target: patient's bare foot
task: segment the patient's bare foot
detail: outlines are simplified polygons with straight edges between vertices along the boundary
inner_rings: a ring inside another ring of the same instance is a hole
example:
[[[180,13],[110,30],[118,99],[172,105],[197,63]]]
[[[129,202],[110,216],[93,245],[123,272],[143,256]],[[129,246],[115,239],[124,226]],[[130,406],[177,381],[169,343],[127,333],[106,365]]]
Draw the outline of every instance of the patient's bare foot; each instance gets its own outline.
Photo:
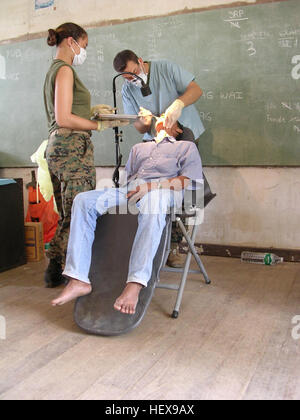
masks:
[[[137,304],[140,291],[141,290],[143,286],[141,284],[137,283],[129,282],[126,286],[122,293],[116,300],[114,306],[115,309],[123,313],[129,314],[133,314],[135,313],[135,309]]]
[[[67,285],[59,296],[51,302],[52,306],[60,306],[78,297],[83,296],[89,294],[92,290],[92,288],[90,284],[74,279],[70,279],[69,283]]]

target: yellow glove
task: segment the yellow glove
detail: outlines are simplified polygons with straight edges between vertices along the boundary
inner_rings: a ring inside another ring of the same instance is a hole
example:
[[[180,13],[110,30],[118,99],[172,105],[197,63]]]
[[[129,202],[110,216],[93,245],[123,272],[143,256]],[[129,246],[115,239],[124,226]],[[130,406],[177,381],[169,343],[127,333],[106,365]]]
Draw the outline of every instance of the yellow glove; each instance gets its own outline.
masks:
[[[176,99],[167,109],[165,112],[165,127],[168,129],[172,127],[179,118],[184,107],[184,102],[179,99]]]
[[[101,114],[113,114],[115,109],[108,105],[103,104],[99,104],[94,106],[91,108],[91,118],[93,119],[97,119],[98,115]]]
[[[141,122],[143,124],[147,126],[151,124],[152,118],[152,113],[146,109],[142,107],[140,107],[140,110],[138,115]]]

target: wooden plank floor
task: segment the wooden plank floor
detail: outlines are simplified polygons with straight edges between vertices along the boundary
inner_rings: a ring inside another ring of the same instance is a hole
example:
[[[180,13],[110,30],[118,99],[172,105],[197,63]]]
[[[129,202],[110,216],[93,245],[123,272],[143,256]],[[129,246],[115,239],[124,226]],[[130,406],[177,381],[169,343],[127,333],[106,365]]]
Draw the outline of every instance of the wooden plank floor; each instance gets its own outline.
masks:
[[[6,339],[0,339],[0,400],[23,399],[114,399],[118,400],[183,399],[293,399],[300,400],[300,339],[292,339],[292,318],[300,313],[300,264],[286,263],[273,267],[245,264],[236,259],[212,257],[203,257],[203,261],[212,280],[212,284],[208,286],[194,274],[189,278],[184,295],[179,318],[175,320],[169,317],[176,297],[173,291],[157,289],[145,318],[140,326],[128,335],[116,337],[100,337],[87,335],[75,325],[72,314],[73,302],[59,308],[52,308],[49,302],[59,291],[44,289],[42,277],[46,262],[32,263],[0,274],[0,315],[6,318]],[[176,274],[162,273],[162,280],[167,282],[177,277]]]

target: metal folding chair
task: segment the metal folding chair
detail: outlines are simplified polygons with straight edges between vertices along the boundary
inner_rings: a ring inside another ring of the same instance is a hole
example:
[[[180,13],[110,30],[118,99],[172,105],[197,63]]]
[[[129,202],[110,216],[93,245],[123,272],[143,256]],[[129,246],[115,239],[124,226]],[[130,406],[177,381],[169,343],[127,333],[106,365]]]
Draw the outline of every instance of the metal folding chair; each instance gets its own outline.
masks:
[[[181,278],[178,284],[157,283],[156,288],[168,289],[177,291],[177,295],[175,305],[172,314],[172,318],[178,318],[184,290],[189,273],[200,273],[204,278],[206,284],[210,284],[211,282],[203,264],[195,248],[195,242],[201,219],[203,210],[216,195],[212,193],[206,178],[203,173],[204,183],[204,189],[202,194],[199,195],[203,198],[200,203],[195,203],[195,199],[193,196],[190,206],[185,197],[184,211],[179,214],[175,214],[174,217],[179,226],[188,245],[188,251],[183,268],[173,268],[165,266],[160,271],[182,273]],[[184,225],[183,220],[188,218],[193,218],[194,220],[192,231],[190,236]],[[190,268],[192,256],[193,256],[199,268],[198,270],[191,270]],[[169,245],[166,250],[165,262],[170,251],[171,234],[171,230],[170,228],[169,237]]]

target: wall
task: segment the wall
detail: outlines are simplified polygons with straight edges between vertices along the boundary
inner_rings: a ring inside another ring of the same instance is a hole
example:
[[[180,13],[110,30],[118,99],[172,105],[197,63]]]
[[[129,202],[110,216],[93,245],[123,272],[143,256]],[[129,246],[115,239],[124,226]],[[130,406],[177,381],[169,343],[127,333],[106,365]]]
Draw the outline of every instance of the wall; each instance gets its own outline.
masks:
[[[140,1],[130,0],[126,1],[120,0],[54,0],[54,7],[47,9],[34,10],[35,0],[1,0],[0,33],[0,41],[46,31],[49,27],[56,27],[65,21],[74,21],[79,24],[90,26],[102,24],[108,24],[112,21],[154,16],[159,16],[189,9],[206,8],[213,6],[229,5],[235,2],[231,0],[138,0]],[[245,0],[241,3],[247,4],[256,3],[256,0]]]
[[[205,168],[205,172],[213,191],[218,194],[208,207],[205,213],[205,222],[201,227],[197,242],[221,245],[232,245],[269,248],[300,249],[298,230],[298,210],[300,206],[300,168],[222,168]],[[205,8],[216,6],[227,6],[235,2],[227,0],[192,0],[148,1],[144,0],[124,2],[120,0],[105,0],[101,1],[93,0],[76,1],[70,0],[55,0],[55,10],[42,10],[34,12],[34,0],[1,0],[2,12],[0,18],[0,41],[21,37],[37,36],[48,28],[57,26],[65,20],[74,21],[84,26],[106,23],[111,20],[118,20],[152,16],[177,12],[186,8],[190,9]],[[24,177],[24,184],[30,181],[30,169],[21,168],[15,169],[0,169],[0,177]],[[111,178],[112,168],[97,168],[97,185],[100,186],[103,178]],[[254,4],[255,0],[242,1],[243,4]]]

